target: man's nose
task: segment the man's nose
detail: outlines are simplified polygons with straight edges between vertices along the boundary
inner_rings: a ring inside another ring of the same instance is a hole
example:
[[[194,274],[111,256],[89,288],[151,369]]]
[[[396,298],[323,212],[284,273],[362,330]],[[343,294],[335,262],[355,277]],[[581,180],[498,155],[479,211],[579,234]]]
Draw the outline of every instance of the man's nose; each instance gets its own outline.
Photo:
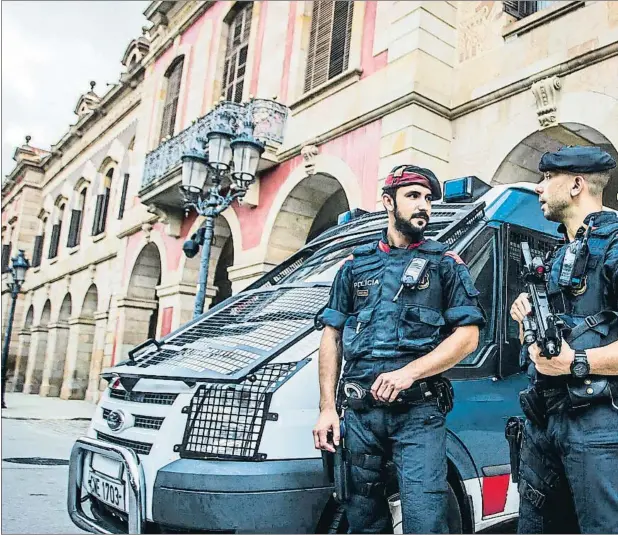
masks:
[[[544,190],[542,184],[543,183],[540,183],[536,185],[534,191],[539,195],[541,195],[542,194]]]

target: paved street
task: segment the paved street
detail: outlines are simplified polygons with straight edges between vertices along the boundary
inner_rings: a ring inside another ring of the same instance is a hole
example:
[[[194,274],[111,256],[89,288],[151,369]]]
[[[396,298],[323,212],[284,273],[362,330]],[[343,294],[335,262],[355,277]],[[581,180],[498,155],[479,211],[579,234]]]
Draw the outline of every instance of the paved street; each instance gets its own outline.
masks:
[[[2,410],[2,533],[82,533],[71,522],[66,511],[68,469],[67,465],[74,439],[85,433],[88,426],[87,420],[94,410],[94,405],[78,401],[67,401],[20,394],[7,394],[8,409]],[[49,465],[33,464],[41,461],[50,463]],[[8,459],[21,462],[7,462]]]

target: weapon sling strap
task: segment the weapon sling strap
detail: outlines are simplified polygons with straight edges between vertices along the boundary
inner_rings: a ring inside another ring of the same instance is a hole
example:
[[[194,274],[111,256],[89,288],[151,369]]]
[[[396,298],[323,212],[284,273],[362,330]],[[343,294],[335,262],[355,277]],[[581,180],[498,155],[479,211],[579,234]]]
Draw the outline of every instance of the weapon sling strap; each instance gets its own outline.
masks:
[[[603,323],[610,323],[614,321],[618,318],[618,312],[610,310],[604,310],[596,314],[585,317],[583,322],[571,329],[568,335],[569,342],[577,338],[589,330]]]

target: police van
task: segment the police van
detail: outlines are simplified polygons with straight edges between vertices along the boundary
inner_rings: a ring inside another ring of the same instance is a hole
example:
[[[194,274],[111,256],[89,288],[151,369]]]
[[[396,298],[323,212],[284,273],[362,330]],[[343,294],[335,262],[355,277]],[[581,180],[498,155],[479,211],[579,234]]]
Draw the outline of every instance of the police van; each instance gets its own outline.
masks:
[[[333,486],[320,452],[314,449],[312,429],[318,418],[318,348],[321,334],[315,327],[314,315],[326,304],[334,274],[356,246],[378,240],[387,220],[385,212],[362,214],[357,211],[340,218],[340,224],[324,232],[283,263],[244,290],[163,338],[149,340],[131,350],[128,359],[102,373],[108,383],[86,435],[75,442],[69,463],[68,512],[76,526],[97,533],[265,533],[335,533],[347,530],[345,515],[333,495]],[[531,183],[490,187],[473,176],[445,182],[443,201],[434,204],[426,236],[448,244],[468,265],[488,318],[476,351],[447,373],[455,389],[455,409],[447,416],[448,434],[449,529],[451,533],[512,530],[517,517],[518,495],[510,476],[508,445],[503,435],[507,418],[521,413],[517,394],[528,382],[519,365],[518,325],[507,314],[511,303],[525,287],[521,281],[521,241],[527,241],[538,256],[553,248],[559,237],[556,224],[544,220]],[[395,480],[386,483],[395,532],[401,531],[398,493]]]

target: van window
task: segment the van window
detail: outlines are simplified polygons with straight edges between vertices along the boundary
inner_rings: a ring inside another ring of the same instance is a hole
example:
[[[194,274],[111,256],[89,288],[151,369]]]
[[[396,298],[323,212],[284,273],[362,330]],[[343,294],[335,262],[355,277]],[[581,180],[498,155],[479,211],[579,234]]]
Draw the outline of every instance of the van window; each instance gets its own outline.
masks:
[[[485,312],[487,319],[487,323],[481,331],[477,350],[460,362],[458,366],[473,366],[477,364],[482,354],[484,348],[495,340],[495,332],[496,316],[495,309],[498,287],[496,283],[497,269],[497,238],[495,229],[486,227],[463,252],[461,256],[468,266],[471,275],[476,287],[480,292],[479,303]]]

